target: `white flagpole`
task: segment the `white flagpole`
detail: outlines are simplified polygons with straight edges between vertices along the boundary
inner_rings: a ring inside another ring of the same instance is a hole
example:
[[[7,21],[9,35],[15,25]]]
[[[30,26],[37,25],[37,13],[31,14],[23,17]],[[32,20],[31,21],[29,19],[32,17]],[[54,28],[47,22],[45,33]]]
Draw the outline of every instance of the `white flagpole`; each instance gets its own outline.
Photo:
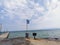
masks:
[[[27,18],[26,23],[26,38],[29,38],[28,28],[29,20]]]
[[[28,24],[26,22],[26,33],[28,33]]]
[[[0,24],[0,33],[2,29],[2,24]]]

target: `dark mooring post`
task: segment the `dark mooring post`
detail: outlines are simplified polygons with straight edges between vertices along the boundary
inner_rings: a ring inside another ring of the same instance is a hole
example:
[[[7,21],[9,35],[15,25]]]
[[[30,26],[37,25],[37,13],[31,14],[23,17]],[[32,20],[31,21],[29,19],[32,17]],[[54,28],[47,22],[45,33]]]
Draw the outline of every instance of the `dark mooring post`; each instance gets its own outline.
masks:
[[[36,38],[37,33],[34,33],[32,34],[34,37],[35,40]]]
[[[26,23],[26,35],[25,33],[26,36],[24,37],[29,38],[28,28],[29,20],[27,18]]]

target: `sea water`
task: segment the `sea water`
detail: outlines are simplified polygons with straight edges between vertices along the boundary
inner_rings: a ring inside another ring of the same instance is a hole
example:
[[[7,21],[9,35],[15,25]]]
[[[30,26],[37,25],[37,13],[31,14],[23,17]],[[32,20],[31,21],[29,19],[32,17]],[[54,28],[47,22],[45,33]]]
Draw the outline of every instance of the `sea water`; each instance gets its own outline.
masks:
[[[60,30],[30,30],[29,32],[28,30],[29,36],[29,37],[33,38],[33,35],[31,34],[36,33],[37,33],[36,38],[60,38]],[[9,34],[9,38],[13,38],[20,37],[25,37],[25,35],[26,31],[11,31]]]

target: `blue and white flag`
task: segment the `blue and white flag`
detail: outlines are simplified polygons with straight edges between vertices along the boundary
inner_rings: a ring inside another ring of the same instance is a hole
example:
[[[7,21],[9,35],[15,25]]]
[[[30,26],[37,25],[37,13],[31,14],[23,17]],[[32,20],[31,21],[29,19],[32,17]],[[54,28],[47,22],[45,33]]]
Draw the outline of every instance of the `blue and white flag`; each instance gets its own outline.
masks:
[[[28,19],[26,20],[27,24],[29,24],[29,20]]]

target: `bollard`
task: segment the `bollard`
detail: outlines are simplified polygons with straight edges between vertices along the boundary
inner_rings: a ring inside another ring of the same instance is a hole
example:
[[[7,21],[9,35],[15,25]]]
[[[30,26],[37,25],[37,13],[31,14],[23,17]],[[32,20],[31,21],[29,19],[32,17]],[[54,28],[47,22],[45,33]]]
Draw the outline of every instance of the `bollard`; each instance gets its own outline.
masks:
[[[29,33],[26,33],[25,36],[27,38],[29,38]]]
[[[33,33],[34,39],[37,39],[34,37],[38,34],[37,33]]]

